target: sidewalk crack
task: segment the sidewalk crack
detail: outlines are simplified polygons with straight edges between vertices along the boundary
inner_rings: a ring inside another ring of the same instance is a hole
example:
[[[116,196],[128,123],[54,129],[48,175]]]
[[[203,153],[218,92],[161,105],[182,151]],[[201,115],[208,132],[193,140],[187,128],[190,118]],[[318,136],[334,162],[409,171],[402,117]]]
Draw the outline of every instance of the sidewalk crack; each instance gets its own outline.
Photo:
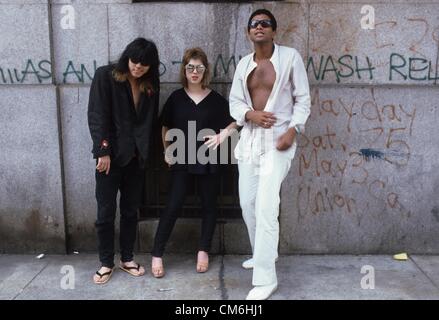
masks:
[[[31,282],[35,280],[35,278],[41,274],[46,268],[49,264],[48,262],[31,280],[10,300],[15,300],[17,299],[19,295],[21,295],[24,290],[29,286]]]
[[[224,263],[224,254],[222,254],[220,263],[221,263],[219,275],[220,288],[221,292],[221,299],[223,300],[227,300],[229,299],[227,290],[224,279],[225,268]]]
[[[439,287],[427,274],[416,262],[412,257],[409,257],[410,259],[414,264],[421,272],[423,274],[424,274],[427,279],[432,283],[434,287],[439,290]]]

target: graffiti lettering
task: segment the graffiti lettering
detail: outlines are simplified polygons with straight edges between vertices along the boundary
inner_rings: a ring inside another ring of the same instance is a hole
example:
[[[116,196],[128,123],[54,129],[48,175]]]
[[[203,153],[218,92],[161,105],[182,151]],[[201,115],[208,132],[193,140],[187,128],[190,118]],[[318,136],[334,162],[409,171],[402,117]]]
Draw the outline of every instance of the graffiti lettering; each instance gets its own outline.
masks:
[[[361,72],[367,71],[369,74],[369,79],[373,79],[373,70],[376,68],[372,66],[369,57],[365,57],[367,67],[362,68],[360,65],[359,60],[357,56],[352,57],[351,55],[344,55],[336,59],[337,63],[334,62],[334,58],[330,55],[326,57],[323,54],[320,58],[317,69],[313,57],[309,57],[306,67],[309,75],[311,67],[312,74],[316,80],[324,81],[326,73],[333,73],[336,79],[337,83],[339,83],[341,78],[349,78],[355,75],[359,79],[361,79]],[[348,73],[343,73],[343,67],[349,69]]]
[[[80,64],[79,70],[76,70],[73,62],[72,61],[68,61],[67,66],[64,72],[63,73],[63,83],[67,83],[67,76],[72,75],[76,76],[77,82],[82,83],[84,83],[84,75],[87,76],[88,80],[92,80],[93,76],[88,72],[84,65],[85,64]],[[97,68],[96,64],[96,60],[94,60],[93,63],[94,70],[93,75]]]
[[[21,72],[15,68],[0,68],[0,79],[3,84],[26,83],[24,82],[29,81],[33,78],[39,81],[37,82],[42,84],[43,80],[51,78],[51,73],[50,69],[51,65],[50,61],[46,60],[42,60],[35,64],[31,59],[28,59],[25,66]]]
[[[314,89],[312,119],[316,116],[320,118],[319,123],[326,123],[325,127],[321,128],[322,132],[312,135],[307,132],[301,135],[298,142],[298,168],[297,177],[305,177],[297,191],[297,208],[301,217],[308,213],[315,215],[327,212],[340,212],[351,213],[360,208],[360,212],[367,212],[370,207],[370,201],[385,210],[395,210],[405,214],[410,214],[399,201],[399,196],[385,178],[376,175],[371,169],[375,163],[380,162],[401,167],[409,165],[411,153],[410,139],[415,128],[416,112],[416,107],[409,105],[405,106],[398,103],[377,103],[374,90],[370,89],[370,98],[355,99],[349,100],[348,96],[320,99],[319,89]],[[350,143],[351,136],[367,142],[365,146],[360,148],[353,147]],[[355,120],[355,127],[351,126]]]
[[[422,58],[417,58],[411,57],[407,60],[404,56],[396,53],[392,53],[390,57],[389,72],[389,80],[392,81],[396,75],[399,75],[402,79],[407,80],[407,79],[419,81],[435,81],[439,79],[438,72],[432,65],[432,62]],[[436,75],[432,76],[432,71],[434,71]],[[423,72],[420,75],[419,72]]]

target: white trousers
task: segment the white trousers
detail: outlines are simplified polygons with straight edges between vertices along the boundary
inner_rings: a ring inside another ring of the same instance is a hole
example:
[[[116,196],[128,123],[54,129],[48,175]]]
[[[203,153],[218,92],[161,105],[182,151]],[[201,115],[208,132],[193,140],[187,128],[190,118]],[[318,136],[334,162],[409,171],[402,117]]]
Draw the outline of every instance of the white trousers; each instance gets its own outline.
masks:
[[[253,253],[254,265],[252,282],[254,286],[261,285],[266,285],[277,283],[277,279],[275,265],[275,260],[278,255],[279,229],[279,221],[278,221],[280,198],[280,190],[282,182],[287,175],[291,165],[292,158],[291,153],[294,157],[295,150],[288,150],[288,152],[283,152],[273,149],[260,157],[258,163],[250,161],[238,161],[239,175],[239,189],[240,205],[242,210],[243,218],[246,224]],[[296,144],[291,147],[296,149]]]

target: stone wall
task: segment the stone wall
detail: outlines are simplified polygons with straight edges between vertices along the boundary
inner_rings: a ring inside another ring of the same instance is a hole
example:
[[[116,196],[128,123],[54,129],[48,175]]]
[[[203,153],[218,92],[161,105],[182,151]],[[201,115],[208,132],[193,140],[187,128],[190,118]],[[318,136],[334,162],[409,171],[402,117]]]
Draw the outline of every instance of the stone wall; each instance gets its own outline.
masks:
[[[161,105],[177,86],[179,65],[184,48],[196,46],[204,48],[214,69],[212,87],[227,95],[237,61],[253,49],[246,35],[246,23],[251,12],[260,7],[271,9],[278,21],[277,43],[298,48],[307,67],[312,91],[312,113],[281,194],[281,222],[280,253],[386,253],[404,250],[413,253],[439,253],[439,176],[438,172],[439,130],[437,125],[439,101],[439,1],[367,1],[348,1],[203,2],[153,2],[133,4],[129,1],[62,1],[0,1],[0,252],[63,252],[67,250],[95,251],[94,163],[86,116],[89,86],[96,68],[116,59],[128,42],[139,36],[153,39],[158,46],[161,62]],[[250,252],[246,231],[241,219],[220,223],[215,236],[213,252],[240,253]],[[199,220],[184,219],[177,225],[169,247],[170,251],[195,251]],[[153,219],[141,222],[138,250],[149,252],[157,221]],[[365,19],[374,9],[374,29],[366,29],[371,21]],[[181,248],[181,241],[189,233],[192,234]]]

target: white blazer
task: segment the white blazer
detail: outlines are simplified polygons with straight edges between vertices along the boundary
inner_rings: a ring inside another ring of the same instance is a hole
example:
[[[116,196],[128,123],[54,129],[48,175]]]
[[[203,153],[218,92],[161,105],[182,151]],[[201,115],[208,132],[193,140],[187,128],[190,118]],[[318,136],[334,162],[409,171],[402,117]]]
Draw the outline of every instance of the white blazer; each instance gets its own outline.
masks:
[[[276,147],[277,139],[290,128],[297,126],[304,132],[304,126],[310,114],[310,98],[308,78],[302,58],[296,49],[275,44],[275,48],[270,60],[274,67],[276,79],[264,110],[273,113],[277,119],[275,124],[269,129],[262,128],[249,121],[244,120],[247,111],[254,110],[247,84],[248,75],[257,67],[253,53],[242,58],[237,65],[229,97],[230,111],[231,116],[236,120],[237,124],[243,127],[239,141],[235,149],[235,157],[239,160],[247,160],[251,157],[257,157]],[[293,146],[286,151],[291,153],[291,159],[294,156],[296,141]]]

